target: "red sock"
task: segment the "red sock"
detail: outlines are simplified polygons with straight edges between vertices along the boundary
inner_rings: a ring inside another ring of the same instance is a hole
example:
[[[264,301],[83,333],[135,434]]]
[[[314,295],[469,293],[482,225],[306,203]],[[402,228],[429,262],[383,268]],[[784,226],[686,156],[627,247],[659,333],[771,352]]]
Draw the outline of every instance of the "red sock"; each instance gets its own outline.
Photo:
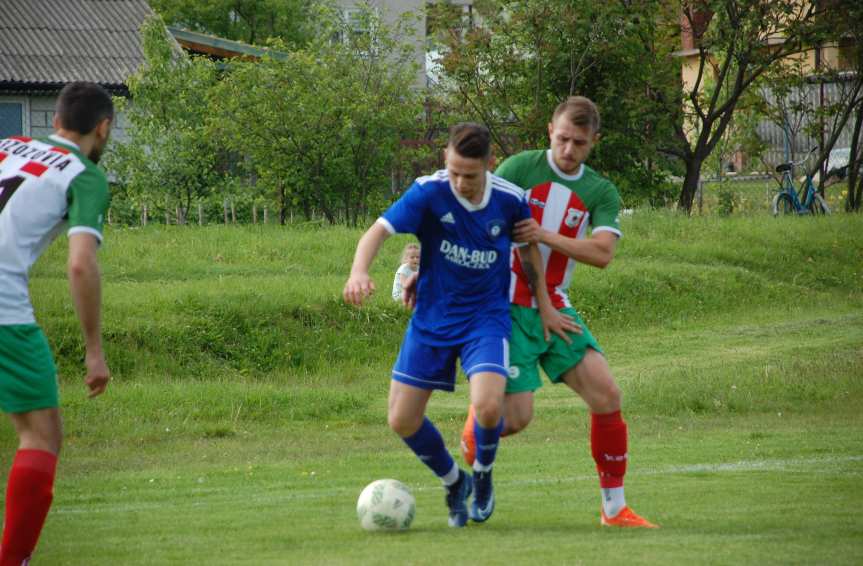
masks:
[[[29,558],[35,548],[53,498],[53,486],[57,461],[57,456],[47,451],[22,449],[17,451],[8,478],[6,498],[6,509],[2,545],[0,549],[0,566],[21,566],[23,562]]]
[[[592,414],[591,425],[591,449],[599,476],[601,488],[611,488],[622,487],[627,463],[627,427],[621,416],[620,410],[606,414]]]

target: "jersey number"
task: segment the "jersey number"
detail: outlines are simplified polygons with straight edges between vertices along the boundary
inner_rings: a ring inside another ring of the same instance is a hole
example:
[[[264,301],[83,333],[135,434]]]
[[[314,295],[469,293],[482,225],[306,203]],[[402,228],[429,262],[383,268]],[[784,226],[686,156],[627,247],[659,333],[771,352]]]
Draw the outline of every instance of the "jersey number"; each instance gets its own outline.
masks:
[[[20,176],[14,176],[12,177],[8,177],[4,179],[0,179],[0,213],[4,208],[9,200],[14,193],[24,181],[26,177]]]

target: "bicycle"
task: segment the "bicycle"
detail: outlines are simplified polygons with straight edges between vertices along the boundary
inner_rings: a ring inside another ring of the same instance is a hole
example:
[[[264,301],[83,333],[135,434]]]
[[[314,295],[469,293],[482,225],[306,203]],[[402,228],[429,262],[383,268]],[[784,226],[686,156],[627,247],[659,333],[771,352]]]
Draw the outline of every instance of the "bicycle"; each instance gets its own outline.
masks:
[[[795,166],[799,166],[805,163],[818,147],[813,147],[801,161],[791,161],[776,166],[776,172],[782,174],[779,191],[772,200],[772,212],[774,216],[790,214],[802,215],[807,214],[815,215],[830,214],[830,209],[823,197],[818,193],[808,172],[807,172],[803,186],[799,191],[794,185],[793,174]]]

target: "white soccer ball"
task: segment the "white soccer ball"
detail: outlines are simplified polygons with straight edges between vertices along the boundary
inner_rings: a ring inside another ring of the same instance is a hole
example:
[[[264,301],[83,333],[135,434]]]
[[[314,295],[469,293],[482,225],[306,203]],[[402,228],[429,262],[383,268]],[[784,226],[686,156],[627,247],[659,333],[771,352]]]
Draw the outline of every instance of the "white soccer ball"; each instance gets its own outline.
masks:
[[[399,481],[392,479],[381,479],[371,483],[363,489],[357,502],[357,512],[362,528],[369,531],[382,530],[404,530],[409,528],[415,516],[415,499],[406,485]]]

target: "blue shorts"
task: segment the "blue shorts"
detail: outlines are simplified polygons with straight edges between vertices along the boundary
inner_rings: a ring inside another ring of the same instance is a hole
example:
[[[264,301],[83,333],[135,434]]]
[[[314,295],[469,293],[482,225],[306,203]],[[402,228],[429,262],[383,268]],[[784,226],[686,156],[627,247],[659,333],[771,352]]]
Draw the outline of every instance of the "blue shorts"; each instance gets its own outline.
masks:
[[[481,337],[459,344],[447,346],[435,346],[426,344],[416,339],[409,330],[406,334],[392,372],[393,380],[423,389],[455,391],[456,357],[460,360],[462,369],[469,379],[473,374],[484,372],[498,373],[506,379],[509,375],[509,347],[507,338],[497,337]]]

